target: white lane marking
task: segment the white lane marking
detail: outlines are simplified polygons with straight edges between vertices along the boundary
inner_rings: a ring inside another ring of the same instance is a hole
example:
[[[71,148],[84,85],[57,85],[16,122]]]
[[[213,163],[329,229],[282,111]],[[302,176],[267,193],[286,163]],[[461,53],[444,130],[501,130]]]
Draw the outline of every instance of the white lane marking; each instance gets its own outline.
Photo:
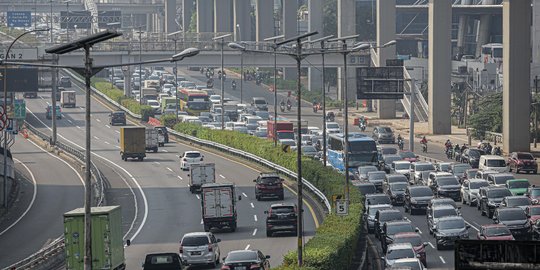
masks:
[[[160,164],[160,163],[156,161],[153,162],[158,165]]]
[[[106,124],[105,127],[110,128],[112,128],[110,126]]]
[[[46,104],[49,105],[51,104],[47,101]]]
[[[68,119],[66,120],[70,123],[72,123],[72,120]]]
[[[167,150],[163,149],[162,148],[162,152],[169,152]]]
[[[0,233],[0,237],[2,235],[18,223],[22,218],[26,216],[26,215],[30,210],[33,206],[34,203],[37,196],[37,183],[34,175],[27,165],[15,158],[13,158],[13,159],[21,164],[29,173],[31,178],[32,178],[33,188],[33,193],[31,201],[29,205],[25,211],[20,215],[18,219],[13,222],[13,223]]]
[[[477,227],[466,221],[464,222],[469,225],[478,232],[479,232],[479,229]]]
[[[250,203],[251,207],[254,208],[254,204],[252,203]]]
[[[76,126],[76,128],[81,129],[81,127],[80,126]]]
[[[170,171],[170,172],[174,172],[173,171],[171,168],[167,167],[166,169]]]
[[[443,264],[445,264],[446,263],[442,256],[439,256],[440,259]]]
[[[43,96],[40,96],[41,99],[44,100]]]
[[[242,194],[243,196],[247,198],[248,197],[247,194],[243,193]]]
[[[182,180],[184,179],[180,176],[176,176],[181,180]]]
[[[196,195],[197,199],[200,200],[200,196],[198,195]]]
[[[121,133],[117,130],[114,131],[119,134]]]
[[[418,228],[417,228],[419,233],[422,234],[422,231]]]
[[[95,136],[93,136],[94,139],[99,140],[99,137]]]
[[[80,110],[84,110],[84,108],[80,106],[79,108]]]
[[[177,158],[180,158],[180,155],[176,155]]]
[[[110,145],[110,143],[106,141],[103,143]]]
[[[252,236],[255,236],[257,232],[257,228],[255,228],[252,234]]]
[[[254,220],[257,221],[258,221],[257,215],[254,215]]]
[[[200,224],[203,224],[204,223],[203,220],[202,218]]]
[[[219,176],[224,179],[226,178],[224,176],[220,174]]]
[[[245,250],[248,250],[250,246],[250,244],[248,244],[245,248]]]
[[[435,249],[435,246],[430,242],[427,243],[431,246],[431,248]]]
[[[97,122],[101,122],[101,120],[100,119],[96,119]]]
[[[119,149],[120,147],[121,146],[115,145],[115,147]]]
[[[135,184],[137,188],[141,194],[144,204],[144,211],[143,218],[139,225],[136,231],[131,238],[131,242],[136,238],[141,231],[145,224],[148,217],[148,202],[145,194],[140,184],[131,173],[124,168],[118,165],[112,161],[98,154],[92,152],[92,154],[104,160],[118,168],[128,175]],[[136,219],[138,215],[138,203],[136,199],[134,199],[135,217],[132,221],[130,227],[123,237],[125,239],[135,226]],[[86,149],[81,146],[66,138],[58,132],[58,136],[83,150]],[[27,108],[28,111],[44,126],[48,129],[52,131],[52,129],[42,121],[31,111]],[[121,177],[129,188],[134,198],[136,198],[136,195],[131,186]],[[120,148],[119,145],[115,147]]]

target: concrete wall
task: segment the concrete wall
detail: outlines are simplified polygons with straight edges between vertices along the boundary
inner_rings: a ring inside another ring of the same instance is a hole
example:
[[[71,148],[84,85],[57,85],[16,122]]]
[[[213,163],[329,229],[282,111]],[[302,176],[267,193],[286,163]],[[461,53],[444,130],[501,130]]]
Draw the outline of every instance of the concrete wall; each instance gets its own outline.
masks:
[[[274,22],[273,13],[274,5],[273,1],[263,0],[256,0],[256,12],[255,10],[256,16],[256,41],[262,41],[266,38],[274,36]]]
[[[226,33],[233,32],[233,6],[232,0],[214,0],[214,32],[219,33]]]
[[[178,31],[178,29],[177,25],[175,21],[176,17],[176,0],[166,0],[165,3],[165,29],[164,29],[166,33],[172,33]]]
[[[194,6],[193,4],[193,0],[181,0],[182,2],[182,26],[183,30],[187,32],[191,23],[192,14]]]
[[[377,47],[381,46],[390,41],[396,38],[396,0],[377,0]],[[378,102],[377,111],[379,119],[391,119],[396,117],[396,100],[379,100]],[[391,47],[377,49],[377,66],[382,67],[386,66],[386,60],[391,59],[396,57],[396,46],[389,46]]]
[[[214,15],[213,0],[197,0],[197,31],[198,33],[205,32],[214,32]]]
[[[234,11],[233,9],[234,17],[233,27],[234,29],[234,37],[236,41],[252,41],[252,26],[250,13],[251,11],[251,4],[250,0],[234,0]]]
[[[356,34],[356,0],[337,0],[338,36],[340,37],[347,36]],[[348,98],[351,100],[356,100],[356,69],[348,66],[348,74],[344,75],[342,68],[338,69],[338,99],[342,100],[344,95],[343,82],[344,79],[347,79],[347,84]],[[351,43],[355,41],[349,41]]]

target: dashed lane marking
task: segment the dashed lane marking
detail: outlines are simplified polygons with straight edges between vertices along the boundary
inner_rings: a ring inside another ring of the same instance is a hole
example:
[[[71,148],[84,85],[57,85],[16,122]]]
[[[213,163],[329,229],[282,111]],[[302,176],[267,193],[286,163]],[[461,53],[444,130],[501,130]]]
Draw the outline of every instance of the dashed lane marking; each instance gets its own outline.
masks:
[[[439,256],[440,259],[443,264],[446,264],[446,262],[442,256]]]
[[[255,236],[257,232],[257,228],[255,228],[252,234],[252,236]]]
[[[243,196],[247,198],[248,197],[247,194],[243,193],[242,194]]]
[[[197,199],[200,200],[200,196],[198,195],[196,195]]]
[[[250,244],[248,244],[245,248],[245,250],[248,250],[250,248]]]
[[[226,178],[224,176],[220,174],[219,176],[224,179]]]
[[[257,223],[258,220],[257,215],[254,215],[254,219]]]
[[[181,180],[182,180],[184,179],[180,176],[176,176]]]
[[[174,172],[173,171],[171,168],[167,167],[166,169],[170,171],[170,172]]]
[[[250,203],[251,207],[254,208],[254,204],[252,203]]]

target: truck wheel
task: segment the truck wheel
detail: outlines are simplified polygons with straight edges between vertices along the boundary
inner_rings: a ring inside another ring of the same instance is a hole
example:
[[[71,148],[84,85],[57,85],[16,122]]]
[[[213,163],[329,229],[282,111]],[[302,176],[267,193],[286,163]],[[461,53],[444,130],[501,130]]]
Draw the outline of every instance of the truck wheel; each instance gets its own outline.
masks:
[[[139,157],[138,159],[139,161],[143,161],[144,157]]]
[[[237,226],[236,222],[235,222],[231,224],[231,229],[230,227],[231,231],[231,232],[235,232],[237,227]]]
[[[279,195],[279,200],[284,200],[284,194],[283,193]]]
[[[153,152],[155,153],[159,150],[156,148],[152,150],[154,151]]]
[[[204,230],[205,232],[209,232],[210,230],[210,226],[206,225],[204,225]]]
[[[260,201],[261,197],[260,199],[260,195],[256,194],[255,196],[257,201]]]
[[[268,237],[272,237],[272,232],[267,230],[266,232],[266,236]]]

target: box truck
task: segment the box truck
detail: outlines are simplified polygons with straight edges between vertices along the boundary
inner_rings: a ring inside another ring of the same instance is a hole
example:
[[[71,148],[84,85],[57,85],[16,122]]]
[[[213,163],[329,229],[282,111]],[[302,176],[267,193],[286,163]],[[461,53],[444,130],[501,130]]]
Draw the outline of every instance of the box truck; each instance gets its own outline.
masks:
[[[146,142],[145,127],[120,127],[120,152],[122,160],[127,161],[128,158],[136,158],[142,161],[146,155]]]
[[[76,92],[74,91],[65,91],[61,92],[61,107],[70,107],[74,108],[76,105]]]
[[[190,166],[189,183],[190,193],[200,192],[202,185],[210,183],[215,183],[215,163],[204,163],[202,164],[193,164]]]
[[[233,232],[235,232],[237,225],[237,215],[235,191],[235,185],[231,183],[213,183],[211,184],[204,184],[201,188],[201,201],[204,230],[207,232],[212,228],[216,228],[221,229],[227,227]],[[241,196],[239,196],[237,200],[241,200]]]

